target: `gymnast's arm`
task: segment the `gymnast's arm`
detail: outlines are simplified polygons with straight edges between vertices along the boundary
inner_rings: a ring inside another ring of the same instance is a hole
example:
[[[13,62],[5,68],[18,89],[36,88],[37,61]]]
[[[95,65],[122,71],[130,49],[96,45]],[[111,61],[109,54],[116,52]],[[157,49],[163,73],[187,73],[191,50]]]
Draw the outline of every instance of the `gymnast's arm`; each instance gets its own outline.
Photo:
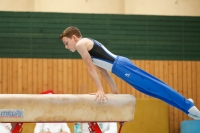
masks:
[[[76,48],[78,52],[81,56],[87,67],[88,71],[94,82],[97,88],[96,96],[96,100],[97,98],[99,102],[103,102],[104,100],[104,96],[107,100],[107,98],[104,92],[99,76],[95,67],[93,63],[92,64],[92,60],[90,54],[88,53],[87,46],[88,41],[83,39],[81,40],[76,44]]]
[[[116,85],[112,78],[108,72],[108,71],[102,68],[97,66],[98,70],[99,68],[100,73],[104,79],[109,85],[112,91],[112,93],[117,94],[118,94],[118,90]]]

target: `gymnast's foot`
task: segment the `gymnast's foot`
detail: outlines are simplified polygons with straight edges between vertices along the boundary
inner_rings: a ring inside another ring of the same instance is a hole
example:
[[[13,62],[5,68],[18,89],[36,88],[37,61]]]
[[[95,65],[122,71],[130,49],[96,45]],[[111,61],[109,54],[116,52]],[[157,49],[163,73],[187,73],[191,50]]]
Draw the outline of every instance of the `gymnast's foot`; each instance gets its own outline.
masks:
[[[193,99],[189,98],[190,99],[186,99],[188,100],[193,103],[194,103]]]
[[[196,120],[200,120],[200,117],[197,116],[189,113],[188,116],[193,119]]]
[[[197,106],[193,106],[187,111],[189,112],[188,116],[196,120],[200,120],[200,111],[195,107]],[[191,99],[187,99],[190,101],[193,103],[195,102]]]

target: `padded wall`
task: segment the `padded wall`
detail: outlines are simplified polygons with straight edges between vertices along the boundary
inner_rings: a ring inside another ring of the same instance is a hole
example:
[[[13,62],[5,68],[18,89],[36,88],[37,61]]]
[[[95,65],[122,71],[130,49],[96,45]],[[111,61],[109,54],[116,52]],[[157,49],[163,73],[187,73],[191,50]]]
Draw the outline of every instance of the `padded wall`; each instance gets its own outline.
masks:
[[[24,12],[0,12],[0,57],[21,57],[44,58],[81,58],[78,54],[73,54],[65,50],[64,46],[58,37],[65,28],[72,25],[80,28],[84,37],[88,37],[96,39],[101,42],[111,50],[115,54],[126,56],[133,59],[157,59],[164,60],[162,59],[171,60],[200,60],[200,17],[170,16],[159,16],[137,15],[122,15],[100,14],[86,14],[64,13],[46,13]]]

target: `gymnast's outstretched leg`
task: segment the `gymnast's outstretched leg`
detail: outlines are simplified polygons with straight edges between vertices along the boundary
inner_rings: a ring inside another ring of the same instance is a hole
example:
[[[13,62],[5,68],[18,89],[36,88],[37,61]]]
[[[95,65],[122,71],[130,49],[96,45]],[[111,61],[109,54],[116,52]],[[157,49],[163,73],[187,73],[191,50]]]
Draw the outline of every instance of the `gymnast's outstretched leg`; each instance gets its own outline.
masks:
[[[134,65],[130,60],[124,57],[118,56],[115,61],[113,65],[112,72],[118,76],[138,90],[150,96],[160,99],[173,106],[181,110],[187,114],[191,117],[193,116],[194,119],[200,119],[200,112],[194,105],[194,103],[184,97],[172,88],[162,81],[153,76]]]

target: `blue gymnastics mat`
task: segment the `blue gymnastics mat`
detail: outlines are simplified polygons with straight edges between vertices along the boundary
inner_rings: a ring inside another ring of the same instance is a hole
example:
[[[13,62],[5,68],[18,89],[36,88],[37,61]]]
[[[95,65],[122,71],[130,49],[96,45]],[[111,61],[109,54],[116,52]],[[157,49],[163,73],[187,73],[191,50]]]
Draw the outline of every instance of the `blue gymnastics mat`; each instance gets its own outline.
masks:
[[[186,121],[182,121],[181,124],[181,130],[180,128],[181,132],[182,133],[200,133],[200,120],[184,120]]]

